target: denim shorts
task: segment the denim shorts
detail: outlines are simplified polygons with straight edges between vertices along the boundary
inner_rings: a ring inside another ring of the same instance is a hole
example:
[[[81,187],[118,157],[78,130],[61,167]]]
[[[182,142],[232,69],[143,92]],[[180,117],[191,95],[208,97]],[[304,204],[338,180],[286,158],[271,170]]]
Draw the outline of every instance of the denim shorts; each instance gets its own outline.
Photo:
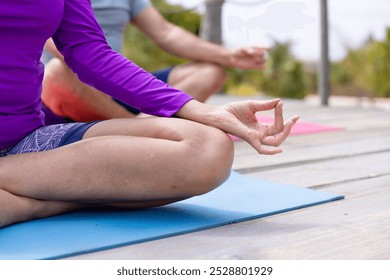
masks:
[[[17,154],[38,152],[45,151],[53,149],[73,143],[81,140],[86,131],[97,122],[91,122],[87,123],[72,123],[58,124],[46,126],[40,128],[34,131],[24,138],[18,143],[14,146],[9,148],[0,150],[0,157]]]

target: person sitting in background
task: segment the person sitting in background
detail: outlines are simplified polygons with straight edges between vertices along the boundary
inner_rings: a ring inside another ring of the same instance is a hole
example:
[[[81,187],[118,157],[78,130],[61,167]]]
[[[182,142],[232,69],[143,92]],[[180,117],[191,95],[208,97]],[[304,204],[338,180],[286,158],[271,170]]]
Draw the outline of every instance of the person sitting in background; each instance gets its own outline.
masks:
[[[149,0],[92,0],[92,4],[96,18],[101,26],[109,44],[116,51],[121,53],[124,37],[125,27],[130,23],[151,39],[158,47],[171,54],[190,60],[192,62],[160,70],[152,73],[159,79],[187,93],[199,101],[203,102],[222,87],[226,78],[224,67],[235,67],[243,69],[262,69],[265,62],[264,55],[267,49],[258,47],[242,48],[235,50],[230,50],[222,46],[205,41],[184,29],[169,22],[153,7]],[[70,119],[74,121],[89,121],[116,118],[133,117],[139,110],[117,100],[113,101],[110,97],[95,89],[81,82],[62,60],[62,56],[56,49],[53,43],[50,39],[46,45],[46,52],[42,58],[46,66],[42,98],[45,105],[58,116]]]

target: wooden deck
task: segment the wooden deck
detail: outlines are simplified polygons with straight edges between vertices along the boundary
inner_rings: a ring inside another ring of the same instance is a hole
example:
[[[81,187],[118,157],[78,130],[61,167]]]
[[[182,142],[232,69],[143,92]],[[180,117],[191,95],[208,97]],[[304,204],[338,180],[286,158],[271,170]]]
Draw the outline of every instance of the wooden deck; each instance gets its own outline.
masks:
[[[390,259],[390,112],[383,109],[373,108],[359,108],[355,106],[332,106],[325,108],[308,102],[287,100],[284,107],[286,116],[299,114],[302,120],[341,127],[341,131],[289,137],[283,145],[284,153],[276,156],[259,156],[244,142],[235,143],[236,151],[234,165],[235,170],[248,175],[283,183],[289,183],[315,189],[319,189],[345,195],[343,200],[231,225],[100,252],[77,256],[70,259],[152,259],[156,260],[163,259],[261,259],[265,260],[292,259],[300,260],[309,259],[365,259]],[[223,96],[217,96],[209,101],[214,104],[221,104],[238,98]]]

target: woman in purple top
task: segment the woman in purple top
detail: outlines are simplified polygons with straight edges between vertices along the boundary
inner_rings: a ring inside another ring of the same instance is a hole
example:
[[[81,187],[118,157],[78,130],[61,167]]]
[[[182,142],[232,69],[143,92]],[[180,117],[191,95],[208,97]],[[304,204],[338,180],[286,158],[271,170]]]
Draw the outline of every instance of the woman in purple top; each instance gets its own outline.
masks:
[[[124,207],[148,207],[166,204],[210,191],[222,183],[229,175],[233,156],[233,145],[226,133],[233,134],[246,140],[261,154],[278,154],[282,150],[276,147],[284,141],[298,117],[293,117],[284,124],[282,114],[282,104],[279,100],[238,102],[216,107],[199,103],[184,93],[161,82],[122,56],[111,50],[94,18],[89,0],[3,0],[0,9],[0,217],[0,227],[14,223],[58,214],[75,209],[97,205],[104,205]],[[137,108],[146,113],[169,118],[119,119],[90,123],[74,123],[45,126],[40,96],[44,66],[39,62],[45,41],[49,38],[53,38],[68,65],[81,80],[116,98]],[[271,125],[257,123],[255,116],[256,111],[275,110],[275,123]]]

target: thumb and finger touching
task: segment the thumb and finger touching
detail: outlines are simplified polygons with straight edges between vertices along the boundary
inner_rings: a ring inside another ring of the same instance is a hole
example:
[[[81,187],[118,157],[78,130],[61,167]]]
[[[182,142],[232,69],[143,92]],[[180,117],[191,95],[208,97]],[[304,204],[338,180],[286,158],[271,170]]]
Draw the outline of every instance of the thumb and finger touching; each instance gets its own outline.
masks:
[[[285,123],[283,116],[283,104],[280,99],[276,99],[263,102],[253,102],[252,105],[256,112],[270,110],[274,109],[274,124],[263,124],[259,121],[256,126],[249,128],[249,130],[246,134],[245,140],[255,148],[255,150],[261,154],[271,155],[276,154],[282,152],[282,149],[278,147],[289,135],[294,124],[298,121],[299,117],[298,116],[294,116]],[[272,146],[274,147],[266,147],[263,145]]]

